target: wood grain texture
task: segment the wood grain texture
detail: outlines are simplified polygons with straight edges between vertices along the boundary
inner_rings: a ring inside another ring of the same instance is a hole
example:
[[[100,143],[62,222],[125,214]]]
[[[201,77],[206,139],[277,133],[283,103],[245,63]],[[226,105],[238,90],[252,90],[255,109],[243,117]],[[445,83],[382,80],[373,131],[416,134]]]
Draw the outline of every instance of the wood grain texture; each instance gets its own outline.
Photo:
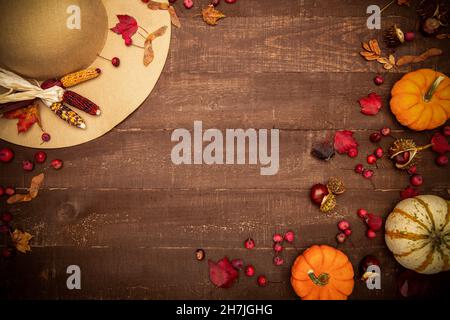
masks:
[[[222,4],[221,8],[228,16],[215,27],[207,27],[197,15],[200,8],[184,10],[180,1],[176,4],[183,28],[174,31],[170,54],[164,71],[154,91],[140,108],[110,133],[90,143],[67,149],[48,151],[48,159],[64,159],[64,169],[56,172],[47,165],[38,165],[34,173],[23,173],[21,161],[32,158],[35,151],[4,143],[0,145],[13,147],[17,155],[12,164],[0,166],[0,185],[13,185],[23,192],[36,172],[45,171],[45,185],[34,202],[9,206],[1,198],[0,211],[10,210],[14,215],[14,225],[33,234],[33,253],[0,262],[0,298],[16,299],[296,299],[289,283],[289,269],[297,254],[312,244],[321,243],[336,246],[337,222],[344,218],[352,224],[352,240],[337,246],[348,254],[355,269],[366,254],[375,254],[382,262],[382,290],[368,290],[363,282],[357,281],[351,299],[398,299],[396,278],[402,270],[386,248],[381,234],[372,241],[365,237],[366,228],[355,213],[359,207],[386,217],[399,199],[399,192],[408,185],[408,175],[393,169],[390,160],[380,159],[372,183],[353,173],[353,168],[378,146],[367,139],[370,133],[384,126],[392,127],[394,137],[414,138],[419,144],[428,144],[433,132],[414,133],[397,124],[388,107],[390,87],[410,68],[402,68],[385,74],[386,84],[377,88],[372,82],[375,72],[382,72],[381,64],[364,62],[358,55],[361,41],[376,37],[381,40],[381,32],[365,29],[367,1],[309,0],[245,0],[233,5]],[[280,128],[280,172],[274,176],[260,176],[258,166],[174,166],[170,159],[172,131],[177,128],[192,129],[194,120],[202,120],[204,128]],[[205,248],[207,257],[216,261],[222,257],[241,258],[255,266],[258,274],[265,274],[271,282],[267,288],[258,288],[255,279],[242,276],[237,284],[229,290],[216,289],[209,281],[207,263],[195,261],[194,253],[197,248]],[[337,155],[329,162],[320,162],[310,155],[311,146],[318,141],[332,138],[335,130],[352,129],[360,145],[358,159]],[[331,175],[344,179],[348,191],[339,198],[336,213],[322,214],[309,200],[308,193],[312,184],[326,181]],[[418,168],[426,181],[420,192],[436,194],[448,198],[450,186],[450,169],[434,166],[435,153],[427,149]],[[419,37],[415,42],[399,49],[397,54],[418,53],[433,45],[445,50],[445,55],[414,66],[436,68],[449,74],[449,42]],[[283,253],[286,263],[280,267],[273,267],[272,234],[293,229],[298,236],[294,246],[288,246]],[[383,16],[383,27],[398,23],[406,30],[415,30],[415,10],[393,5]],[[384,109],[375,117],[362,116],[357,100],[373,91],[383,96]],[[82,270],[82,291],[66,290],[66,266],[78,264]],[[450,280],[449,272],[430,277],[436,297],[441,294]],[[243,241],[249,237],[255,238],[256,250],[243,250]],[[393,140],[387,137],[380,144],[385,150]]]

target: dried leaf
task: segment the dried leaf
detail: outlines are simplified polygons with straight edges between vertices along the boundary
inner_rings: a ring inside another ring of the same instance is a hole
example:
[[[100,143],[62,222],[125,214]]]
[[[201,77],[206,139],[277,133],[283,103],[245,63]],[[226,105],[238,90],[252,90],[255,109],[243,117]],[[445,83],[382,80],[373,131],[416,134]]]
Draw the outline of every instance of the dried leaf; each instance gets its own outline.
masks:
[[[152,43],[155,39],[164,35],[168,27],[164,26],[149,34],[145,41],[144,46],[144,57],[143,62],[145,66],[147,66],[153,61],[154,57],[154,52],[152,47]]]
[[[368,61],[374,61],[380,58],[381,52],[377,39],[373,39],[368,42],[369,43],[363,42],[362,41],[362,45],[365,51],[361,51],[360,54],[362,56]]]
[[[335,154],[334,146],[332,141],[322,141],[318,143],[317,143],[313,146],[311,151],[311,155],[318,159],[327,161],[331,159]]]
[[[384,64],[389,63],[389,60],[388,59],[384,57],[381,57],[377,59],[377,63],[378,61],[379,63]]]
[[[169,14],[170,14],[171,22],[175,27],[180,28],[181,26],[180,20],[179,19],[177,15],[174,7],[172,6],[170,6],[168,10]]]
[[[348,130],[341,130],[343,131],[338,131],[335,133],[334,142],[334,147],[337,152],[341,154],[348,153],[349,150],[353,148],[357,148],[358,147],[358,143],[356,141],[353,137],[353,132]]]
[[[379,46],[378,41],[375,39],[373,39],[369,41],[369,45],[371,49],[371,51],[375,53],[377,55],[381,55],[381,50]]]
[[[439,34],[435,36],[437,37],[436,38],[440,40],[449,39],[450,39],[450,34]]]
[[[382,107],[382,101],[381,96],[380,96],[375,93],[370,93],[368,96],[360,99],[358,101],[361,107],[361,112],[366,115],[371,115],[371,116],[375,115],[379,112]]]
[[[44,180],[44,174],[42,173],[32,178],[31,183],[28,194],[16,194],[8,198],[7,202],[8,204],[12,204],[24,202],[28,202],[32,200],[37,197],[38,193],[39,190]]]
[[[4,114],[3,113],[3,117],[7,119],[18,119],[17,126],[18,132],[21,133],[27,132],[36,122],[42,130],[41,120],[40,122],[39,104],[35,99],[30,106],[24,108],[11,111]]]
[[[210,260],[208,262],[209,270],[209,274],[211,282],[218,287],[223,288],[230,288],[237,279],[239,274],[237,270],[231,264],[227,257],[223,258],[216,263]]]
[[[116,15],[119,20],[115,27],[110,29],[112,31],[116,33],[117,34],[122,35],[122,37],[125,41],[130,40],[133,35],[137,32],[138,28],[138,24],[135,18],[132,17],[128,15]]]
[[[450,146],[445,136],[438,132],[434,134],[431,140],[432,145],[433,143],[432,149],[436,152],[441,153],[439,154],[444,154],[450,151]]]
[[[157,2],[155,1],[150,0],[148,3],[148,8],[151,10],[168,10],[170,6],[169,5],[168,3]]]
[[[389,60],[390,64],[395,65],[395,61],[396,63],[395,58],[391,53],[389,56]]]
[[[213,5],[212,4],[202,10],[202,15],[203,19],[207,24],[212,25],[217,25],[218,21],[219,20],[225,17],[225,15],[221,12],[220,11],[215,9]]]
[[[390,70],[395,66],[391,65],[393,64],[387,63],[383,65],[384,69],[389,70]]]
[[[410,64],[418,63],[426,61],[429,58],[442,55],[443,53],[444,52],[440,49],[436,48],[430,48],[419,56],[407,55],[402,57],[398,59],[397,64],[397,66],[402,66]]]
[[[371,52],[371,49],[368,43],[366,42],[362,42],[362,47],[367,51]]]
[[[30,251],[31,251],[31,246],[30,248],[29,242],[33,237],[32,235],[26,232],[17,229],[12,233],[11,234],[11,238],[17,250],[18,251],[25,254],[26,253]]]

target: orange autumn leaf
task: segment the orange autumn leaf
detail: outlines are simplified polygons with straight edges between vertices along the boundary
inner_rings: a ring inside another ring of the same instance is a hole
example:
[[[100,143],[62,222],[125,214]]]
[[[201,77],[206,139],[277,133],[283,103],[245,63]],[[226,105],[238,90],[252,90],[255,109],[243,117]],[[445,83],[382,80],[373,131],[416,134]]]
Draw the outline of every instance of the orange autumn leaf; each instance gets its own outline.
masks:
[[[171,5],[168,9],[169,15],[170,13],[171,22],[175,27],[180,28],[181,26],[181,24],[174,7],[172,6]]]
[[[39,190],[44,180],[44,174],[42,173],[38,175],[34,177],[33,177],[30,185],[29,192],[26,194],[16,194],[8,198],[7,202],[8,204],[12,204],[24,202],[28,202],[32,200],[37,197],[38,193]]]
[[[152,44],[153,40],[164,35],[168,27],[164,26],[149,34],[146,39],[144,45],[144,58],[143,62],[145,66],[147,66],[153,61],[154,57],[154,53]]]
[[[42,130],[40,118],[39,109],[39,105],[37,101],[35,101],[27,107],[11,111],[4,114],[3,117],[7,119],[18,119],[17,126],[19,133],[23,133],[28,131],[33,125],[33,124],[37,123]]]
[[[34,237],[30,234],[17,229],[12,233],[11,234],[11,238],[18,252],[25,253],[31,251],[31,246],[30,248],[29,241]]]
[[[202,16],[204,21],[209,25],[217,25],[218,21],[219,20],[225,17],[225,15],[221,12],[220,11],[215,9],[213,5],[208,5],[208,7],[204,8],[202,11]]]

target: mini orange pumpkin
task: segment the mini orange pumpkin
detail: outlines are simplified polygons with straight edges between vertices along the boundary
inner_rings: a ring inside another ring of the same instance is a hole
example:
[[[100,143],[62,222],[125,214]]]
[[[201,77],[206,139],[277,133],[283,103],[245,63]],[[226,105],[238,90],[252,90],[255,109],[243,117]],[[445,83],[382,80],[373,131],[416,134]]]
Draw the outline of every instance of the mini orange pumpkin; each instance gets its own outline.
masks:
[[[354,286],[354,273],[352,265],[346,255],[341,251],[326,245],[314,245],[309,248],[301,255],[296,258],[291,270],[291,284],[294,290],[299,297],[304,300],[346,300],[348,296],[352,293]]]
[[[404,75],[394,86],[391,92],[392,97],[390,103],[391,110],[401,124],[413,130],[419,131],[434,129],[444,124],[450,117],[450,79],[445,75],[430,69],[421,69]]]

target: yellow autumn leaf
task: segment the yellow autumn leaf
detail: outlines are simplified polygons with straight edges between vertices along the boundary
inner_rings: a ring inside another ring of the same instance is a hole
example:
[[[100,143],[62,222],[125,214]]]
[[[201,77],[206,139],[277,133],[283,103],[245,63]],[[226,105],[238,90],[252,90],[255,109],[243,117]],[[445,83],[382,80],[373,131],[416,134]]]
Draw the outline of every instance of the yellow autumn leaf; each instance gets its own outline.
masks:
[[[224,18],[225,16],[223,13],[218,10],[215,9],[213,5],[208,5],[206,8],[202,9],[202,16],[204,21],[209,25],[217,25],[218,20]]]
[[[17,229],[11,234],[11,238],[18,252],[25,253],[31,251],[31,246],[30,248],[29,241],[34,237],[30,234]]]

